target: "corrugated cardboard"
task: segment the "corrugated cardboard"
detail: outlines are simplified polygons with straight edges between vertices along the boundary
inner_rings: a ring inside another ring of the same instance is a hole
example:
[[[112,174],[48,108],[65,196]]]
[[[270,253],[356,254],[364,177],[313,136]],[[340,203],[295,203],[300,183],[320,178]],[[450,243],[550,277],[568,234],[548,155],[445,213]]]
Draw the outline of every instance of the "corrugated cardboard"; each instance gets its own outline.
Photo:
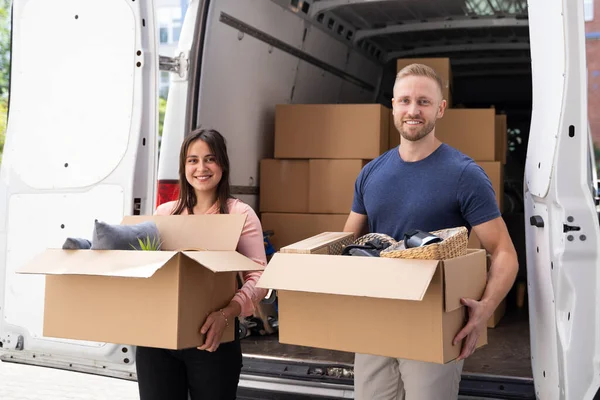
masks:
[[[502,163],[498,161],[487,162],[485,161],[477,161],[476,163],[482,168],[490,180],[493,188],[495,192],[496,196],[497,203],[501,212],[503,211],[504,199],[504,167]]]
[[[438,139],[462,152],[476,161],[496,161],[496,128],[495,109],[491,108],[487,109],[446,109],[443,117],[437,120],[435,130],[435,134]]]
[[[242,215],[225,215],[153,216],[126,217],[122,224],[134,224],[150,219],[156,222],[163,242],[161,251],[64,250],[60,249],[48,249],[19,269],[19,273],[46,275],[43,336],[176,349],[200,347],[206,338],[198,332],[209,313],[227,305],[235,293],[237,271],[262,270],[263,267],[235,251],[246,217]],[[234,323],[223,333],[223,343],[234,339]]]
[[[280,251],[282,253],[314,254],[337,255],[341,254],[344,247],[354,242],[354,237],[353,233],[335,232],[324,232],[320,234],[293,244],[288,246],[282,247]]]
[[[496,130],[496,160],[502,162],[502,164],[506,164],[507,148],[508,148],[507,137],[507,117],[505,114],[501,114],[495,116]]]
[[[265,159],[261,160],[260,207],[261,212],[319,213],[326,214],[349,213],[352,205],[355,180],[368,160],[329,160],[325,159],[301,160],[285,160]]]
[[[287,160],[263,159],[260,163],[260,212],[295,212],[304,213],[308,212],[309,185],[309,165],[308,160]]]
[[[275,158],[283,159],[290,158],[315,159],[374,159],[387,150],[388,142],[389,109],[378,104],[280,104],[276,106],[275,127]]]
[[[349,214],[305,214],[283,213],[261,213],[261,222],[264,230],[271,230],[275,233],[270,239],[272,244],[276,250],[280,250],[281,247],[289,245],[318,234],[322,232],[342,232]]]
[[[466,256],[444,261],[395,259],[330,255],[275,253],[258,283],[259,287],[278,290],[279,312],[279,339],[281,343],[418,360],[445,364],[460,355],[461,345],[453,346],[451,341],[465,324],[466,311],[459,301],[461,297],[481,299],[486,283],[485,250],[470,250]],[[487,344],[487,333],[483,333],[477,347]]]
[[[442,91],[444,98],[447,102],[447,107],[451,107],[452,101],[451,91],[452,85],[452,75],[450,59],[448,58],[410,58],[406,59],[397,59],[397,72],[410,64],[417,63],[426,65],[435,70],[442,80]]]
[[[487,326],[489,328],[495,328],[499,323],[504,316],[506,311],[506,299],[503,299],[492,315],[488,321]]]

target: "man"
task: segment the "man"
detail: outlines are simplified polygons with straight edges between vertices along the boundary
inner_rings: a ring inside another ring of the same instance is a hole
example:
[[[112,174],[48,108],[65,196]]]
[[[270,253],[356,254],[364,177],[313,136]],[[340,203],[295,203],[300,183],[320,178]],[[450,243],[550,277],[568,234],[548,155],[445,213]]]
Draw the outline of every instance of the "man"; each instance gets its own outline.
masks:
[[[456,399],[464,360],[473,353],[479,337],[487,325],[487,321],[513,285],[518,269],[516,253],[497,205],[494,191],[487,175],[473,160],[446,144],[441,143],[435,136],[435,122],[445,114],[446,102],[443,98],[441,80],[433,70],[426,65],[414,64],[406,67],[397,74],[392,102],[394,123],[401,136],[400,146],[385,153],[365,166],[356,180],[354,201],[344,229],[358,237],[369,232],[385,233],[401,241],[405,232],[412,228],[430,231],[460,226],[471,227],[484,247],[491,255],[491,265],[486,289],[481,300],[461,299],[468,309],[469,321],[455,338],[455,344],[463,341],[461,353],[457,360],[445,365],[361,354],[355,356],[355,394],[357,400],[441,400]]]

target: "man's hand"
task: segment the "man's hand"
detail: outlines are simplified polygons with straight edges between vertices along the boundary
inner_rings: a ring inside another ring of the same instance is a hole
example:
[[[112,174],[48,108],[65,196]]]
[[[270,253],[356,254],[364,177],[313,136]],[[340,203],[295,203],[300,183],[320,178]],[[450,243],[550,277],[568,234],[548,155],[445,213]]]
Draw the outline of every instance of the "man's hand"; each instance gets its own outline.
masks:
[[[478,340],[484,329],[487,329],[487,322],[490,316],[486,306],[483,302],[470,299],[461,299],[462,304],[468,307],[468,321],[464,328],[457,334],[453,342],[454,346],[466,338],[466,340],[463,345],[461,353],[457,359],[457,361],[463,360],[472,355],[476,347]]]

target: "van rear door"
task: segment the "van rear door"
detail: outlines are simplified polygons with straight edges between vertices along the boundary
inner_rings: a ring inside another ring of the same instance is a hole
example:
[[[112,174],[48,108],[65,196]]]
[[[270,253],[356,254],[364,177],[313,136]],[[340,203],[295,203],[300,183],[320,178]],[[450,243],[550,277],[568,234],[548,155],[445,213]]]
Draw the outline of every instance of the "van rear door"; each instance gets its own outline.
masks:
[[[532,366],[537,399],[594,399],[600,384],[600,271],[599,266],[600,232],[594,198],[595,192],[589,154],[586,53],[583,8],[583,2],[535,0],[528,0],[533,83],[533,108],[525,175],[525,199],[528,287]]]
[[[57,339],[43,336],[44,276],[15,274],[15,270],[35,255],[50,247],[60,248],[67,237],[91,238],[95,218],[118,224],[124,215],[152,213],[155,198],[158,60],[152,0],[55,0],[14,1],[13,13],[11,84],[7,135],[0,175],[0,336],[4,359],[15,361],[130,377],[134,358],[131,346]]]

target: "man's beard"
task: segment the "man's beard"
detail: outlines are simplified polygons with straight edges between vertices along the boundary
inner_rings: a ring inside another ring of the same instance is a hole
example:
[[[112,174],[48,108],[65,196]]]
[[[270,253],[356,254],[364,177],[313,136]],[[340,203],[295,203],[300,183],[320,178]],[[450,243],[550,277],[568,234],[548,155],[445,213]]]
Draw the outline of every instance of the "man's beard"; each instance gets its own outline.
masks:
[[[403,138],[409,141],[415,142],[420,140],[432,132],[435,126],[435,122],[429,122],[424,124],[420,129],[416,130],[405,130],[404,127],[406,123],[402,122],[401,129],[398,130]]]

